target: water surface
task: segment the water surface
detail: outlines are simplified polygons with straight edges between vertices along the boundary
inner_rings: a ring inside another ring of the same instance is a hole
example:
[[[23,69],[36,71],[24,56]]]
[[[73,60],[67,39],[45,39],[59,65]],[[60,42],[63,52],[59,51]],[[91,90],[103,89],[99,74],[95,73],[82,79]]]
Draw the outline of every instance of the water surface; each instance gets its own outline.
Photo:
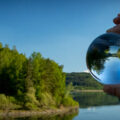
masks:
[[[113,97],[102,92],[100,94],[100,92],[98,93],[74,93],[74,95],[73,95],[75,100],[79,102],[80,105],[79,112],[77,113],[66,115],[68,114],[64,115],[58,115],[51,117],[49,117],[49,118],[45,116],[43,117],[35,117],[19,118],[13,119],[9,118],[9,120],[114,120],[112,119],[117,120],[119,120],[120,118],[120,108],[119,99],[117,97]]]

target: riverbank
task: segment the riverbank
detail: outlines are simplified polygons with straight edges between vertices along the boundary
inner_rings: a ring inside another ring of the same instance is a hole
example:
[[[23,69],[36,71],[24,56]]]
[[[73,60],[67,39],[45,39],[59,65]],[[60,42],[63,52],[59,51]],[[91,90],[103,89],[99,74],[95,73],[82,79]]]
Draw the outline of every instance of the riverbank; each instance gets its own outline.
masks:
[[[72,93],[79,92],[105,92],[102,90],[73,90]]]
[[[58,115],[70,114],[77,113],[79,109],[79,106],[74,106],[76,107],[63,107],[58,109],[54,109],[42,110],[35,111],[33,110],[27,111],[23,110],[19,110],[5,111],[0,111],[0,117],[4,118],[7,117],[8,118],[9,117],[16,118],[29,117],[36,116],[40,117],[44,116],[47,117],[51,116]]]

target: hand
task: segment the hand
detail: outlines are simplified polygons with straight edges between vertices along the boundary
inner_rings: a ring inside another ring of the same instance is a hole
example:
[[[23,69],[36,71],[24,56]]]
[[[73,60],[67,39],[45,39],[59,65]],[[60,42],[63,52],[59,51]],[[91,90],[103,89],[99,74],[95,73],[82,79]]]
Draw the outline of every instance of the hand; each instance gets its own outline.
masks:
[[[120,34],[120,15],[119,13],[117,17],[113,19],[113,22],[117,25],[115,26],[114,27],[107,30],[106,32],[112,32]]]
[[[118,96],[116,97],[120,98],[120,84],[116,85],[104,85],[104,90],[103,88],[104,92],[105,92],[111,95]],[[113,19],[113,22],[117,25],[115,26],[114,27],[107,30],[107,32],[111,32],[120,34],[120,15],[119,13],[117,17]]]
[[[120,84],[116,85],[104,85],[104,90],[103,88],[104,92],[105,92],[111,95],[116,96],[119,98],[120,98]]]

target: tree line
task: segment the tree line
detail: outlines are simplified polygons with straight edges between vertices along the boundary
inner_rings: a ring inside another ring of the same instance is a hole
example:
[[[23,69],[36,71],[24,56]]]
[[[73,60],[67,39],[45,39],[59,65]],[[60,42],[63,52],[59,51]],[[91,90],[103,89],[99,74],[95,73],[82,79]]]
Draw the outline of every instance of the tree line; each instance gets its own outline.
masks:
[[[19,53],[16,48],[17,47],[13,47],[11,50],[8,45],[3,46],[1,42],[0,44],[0,100],[3,101],[3,105],[4,105],[4,101],[6,103],[10,103],[19,105],[22,109],[38,109],[44,107],[48,108],[50,107],[71,106],[78,105],[78,103],[73,100],[71,96],[67,94],[68,90],[66,86],[66,76],[64,72],[63,71],[63,67],[62,65],[58,65],[55,61],[51,60],[48,57],[47,59],[43,57],[42,56],[39,52],[33,52],[28,59],[24,54]],[[2,105],[0,105],[1,110],[2,109]],[[8,101],[8,97],[10,102],[7,102],[6,101]]]
[[[95,80],[89,73],[80,72],[82,73],[72,72],[74,73],[66,73],[66,83],[67,85],[71,83],[72,83],[75,89],[103,89],[103,85]]]

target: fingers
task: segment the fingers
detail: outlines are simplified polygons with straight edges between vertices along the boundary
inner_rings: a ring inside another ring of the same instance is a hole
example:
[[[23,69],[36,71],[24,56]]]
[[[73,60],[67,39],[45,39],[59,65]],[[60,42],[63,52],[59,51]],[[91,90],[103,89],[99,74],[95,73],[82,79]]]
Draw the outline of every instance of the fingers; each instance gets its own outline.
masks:
[[[107,32],[112,32],[120,34],[120,24],[118,24],[118,25],[113,27],[113,28],[108,29]]]
[[[117,17],[113,19],[113,21],[116,25],[120,24],[120,15],[119,13]]]
[[[104,89],[103,87],[104,92],[105,92],[111,95],[116,96],[119,98],[120,98],[120,84],[116,85],[104,85]]]
[[[107,85],[105,85],[103,90],[105,90],[103,91],[111,95],[116,95],[116,89],[114,87]]]
[[[111,32],[120,34],[120,12],[117,17],[113,19],[113,22],[117,25],[115,26],[114,27],[107,30],[106,32]]]
[[[116,88],[115,96],[119,97],[120,99],[120,87],[118,88]]]

